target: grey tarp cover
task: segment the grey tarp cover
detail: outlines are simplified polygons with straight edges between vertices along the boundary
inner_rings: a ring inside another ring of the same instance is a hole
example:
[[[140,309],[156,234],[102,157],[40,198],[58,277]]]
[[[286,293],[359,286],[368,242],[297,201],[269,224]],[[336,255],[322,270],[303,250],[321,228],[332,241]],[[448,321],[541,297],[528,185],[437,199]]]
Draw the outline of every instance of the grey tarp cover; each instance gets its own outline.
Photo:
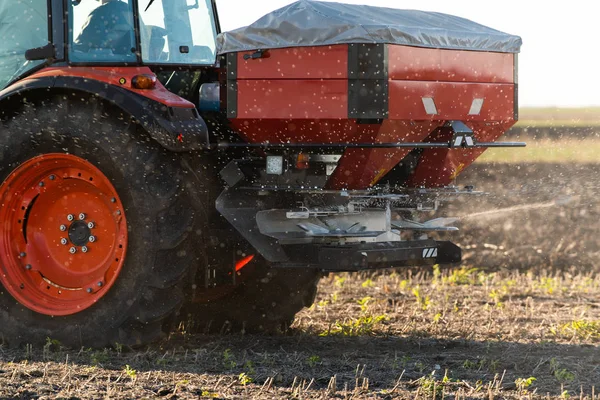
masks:
[[[386,8],[307,0],[301,0],[268,14],[249,26],[221,34],[218,38],[218,54],[234,52],[304,46],[316,46],[349,43],[387,43],[432,48],[518,53],[522,42],[520,37],[501,32],[463,18],[440,13]]]

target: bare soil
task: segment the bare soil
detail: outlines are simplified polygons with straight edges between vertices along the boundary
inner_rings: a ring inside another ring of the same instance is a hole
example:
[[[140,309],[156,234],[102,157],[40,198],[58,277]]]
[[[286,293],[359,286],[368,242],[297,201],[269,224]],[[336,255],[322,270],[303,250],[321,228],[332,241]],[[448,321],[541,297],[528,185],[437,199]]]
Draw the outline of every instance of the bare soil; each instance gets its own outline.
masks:
[[[443,208],[443,213],[461,217],[458,223],[462,231],[454,239],[464,248],[464,264],[454,269],[425,268],[382,271],[375,273],[329,275],[323,279],[315,305],[299,314],[296,322],[288,334],[276,336],[253,336],[237,334],[210,336],[186,334],[185,327],[160,344],[136,350],[119,347],[104,350],[66,349],[50,339],[44,348],[0,349],[0,398],[300,398],[430,398],[596,398],[600,388],[600,280],[597,260],[600,253],[600,190],[600,164],[533,164],[478,164],[461,176],[460,184],[474,184],[491,195],[459,199]]]

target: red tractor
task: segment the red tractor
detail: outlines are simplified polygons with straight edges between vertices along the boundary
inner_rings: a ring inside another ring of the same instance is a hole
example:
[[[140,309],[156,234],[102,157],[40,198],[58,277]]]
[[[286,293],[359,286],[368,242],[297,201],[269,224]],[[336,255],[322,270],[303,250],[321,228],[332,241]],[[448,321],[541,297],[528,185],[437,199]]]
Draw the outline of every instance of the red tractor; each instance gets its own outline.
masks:
[[[215,0],[22,0],[0,3],[0,210],[0,336],[10,344],[44,342],[48,336],[70,346],[149,343],[183,322],[188,330],[219,333],[225,330],[276,331],[289,326],[298,311],[312,303],[322,273],[461,262],[461,250],[449,241],[435,240],[437,233],[457,230],[448,217],[422,221],[421,212],[435,211],[442,200],[474,191],[454,186],[455,178],[487,148],[524,144],[495,142],[517,119],[517,57],[521,39],[454,16],[303,0],[270,14],[249,27],[221,35]]]

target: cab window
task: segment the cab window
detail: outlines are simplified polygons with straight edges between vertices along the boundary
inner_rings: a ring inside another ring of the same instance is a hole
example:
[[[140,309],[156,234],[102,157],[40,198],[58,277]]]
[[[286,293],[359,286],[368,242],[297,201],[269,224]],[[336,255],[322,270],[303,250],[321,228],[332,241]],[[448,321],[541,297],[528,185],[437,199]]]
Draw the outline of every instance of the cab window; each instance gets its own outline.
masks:
[[[48,17],[47,2],[38,0],[12,0],[10,1],[0,1],[0,91],[16,79],[44,63],[44,61],[29,61],[25,59],[25,52],[30,49],[44,46],[48,44]]]
[[[71,17],[69,34],[70,44],[70,60],[74,62],[107,62],[114,63],[129,62],[133,63],[137,62],[135,35],[133,19],[133,11],[131,0],[76,0],[69,2],[71,8],[70,13]]]
[[[140,30],[143,63],[158,64],[211,65],[215,63],[216,57],[216,37],[217,33],[212,5],[210,0],[139,0]]]

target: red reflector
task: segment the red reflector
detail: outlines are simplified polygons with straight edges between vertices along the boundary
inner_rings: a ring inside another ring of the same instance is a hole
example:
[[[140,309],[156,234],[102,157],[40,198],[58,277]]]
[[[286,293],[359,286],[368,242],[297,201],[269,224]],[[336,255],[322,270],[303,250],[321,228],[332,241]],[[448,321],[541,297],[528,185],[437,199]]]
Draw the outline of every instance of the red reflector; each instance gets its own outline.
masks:
[[[235,266],[235,271],[238,272],[254,259],[255,255],[250,255],[238,261]]]
[[[133,77],[132,80],[132,86],[137,89],[153,89],[156,85],[157,79],[155,75],[147,74],[141,74]]]

